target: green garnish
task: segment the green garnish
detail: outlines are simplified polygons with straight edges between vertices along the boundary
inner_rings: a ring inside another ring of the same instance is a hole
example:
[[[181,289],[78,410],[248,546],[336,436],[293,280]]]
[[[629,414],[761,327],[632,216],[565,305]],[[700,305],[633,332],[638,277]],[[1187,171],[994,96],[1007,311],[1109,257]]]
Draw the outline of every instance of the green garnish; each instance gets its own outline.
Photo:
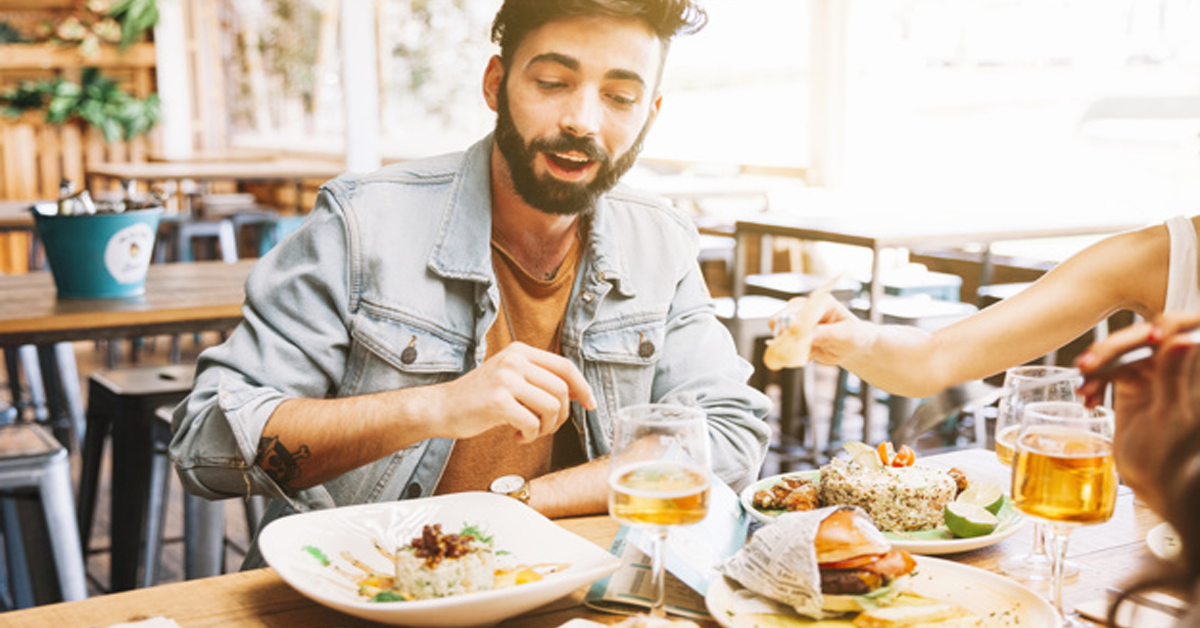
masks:
[[[302,550],[311,555],[319,561],[322,566],[330,566],[330,561],[326,555],[318,548],[310,545],[302,546]]]
[[[486,535],[481,527],[476,524],[465,524],[459,533],[460,536],[467,537],[471,537],[482,543],[489,545],[489,546],[493,544],[493,535]]]
[[[384,590],[369,599],[370,602],[384,602],[407,601],[407,598],[397,592],[390,590]]]

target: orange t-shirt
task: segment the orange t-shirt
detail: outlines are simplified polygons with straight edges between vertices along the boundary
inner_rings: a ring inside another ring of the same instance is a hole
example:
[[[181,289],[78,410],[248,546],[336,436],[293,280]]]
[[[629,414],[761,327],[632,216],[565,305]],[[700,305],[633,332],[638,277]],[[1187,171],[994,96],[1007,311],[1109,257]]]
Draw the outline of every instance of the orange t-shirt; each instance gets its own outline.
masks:
[[[561,327],[577,272],[582,250],[579,240],[575,240],[554,277],[548,280],[537,279],[523,269],[496,239],[492,239],[492,258],[500,295],[500,310],[486,337],[489,358],[517,339],[525,344],[557,354],[561,353]],[[474,437],[457,440],[435,492],[441,494],[471,490],[487,490],[493,479],[514,473],[528,479],[543,475],[552,469],[552,453],[556,462],[566,453],[571,462],[583,461],[576,430],[569,421],[556,434],[544,436],[528,444],[521,444],[513,426],[499,426]]]

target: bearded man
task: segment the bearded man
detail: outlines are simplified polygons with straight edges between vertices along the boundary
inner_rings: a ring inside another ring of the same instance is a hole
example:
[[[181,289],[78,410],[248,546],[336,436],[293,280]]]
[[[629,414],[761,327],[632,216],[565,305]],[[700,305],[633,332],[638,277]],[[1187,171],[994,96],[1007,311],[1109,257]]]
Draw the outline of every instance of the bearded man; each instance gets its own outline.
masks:
[[[503,488],[549,517],[600,513],[606,509],[606,461],[615,413],[623,407],[650,402],[685,403],[707,412],[714,475],[738,489],[756,478],[766,451],[768,400],[746,384],[750,372],[715,313],[697,263],[697,232],[688,219],[661,200],[616,185],[634,161],[661,107],[660,80],[671,38],[702,27],[706,14],[689,0],[506,0],[491,29],[501,53],[489,61],[483,79],[484,100],[498,114],[494,133],[462,153],[399,164],[365,175],[345,175],[323,186],[313,210],[301,229],[260,261],[246,284],[245,320],[226,342],[201,354],[194,391],[176,411],[171,456],[188,490],[211,499],[262,493],[273,498],[266,519],[297,510],[489,489],[499,477],[515,482]]]

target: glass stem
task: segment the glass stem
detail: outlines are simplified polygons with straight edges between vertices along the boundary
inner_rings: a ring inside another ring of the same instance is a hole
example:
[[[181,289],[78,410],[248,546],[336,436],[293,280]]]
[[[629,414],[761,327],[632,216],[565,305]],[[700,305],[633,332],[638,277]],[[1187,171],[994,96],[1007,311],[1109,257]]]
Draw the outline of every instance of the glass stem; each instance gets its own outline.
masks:
[[[653,598],[650,613],[651,617],[666,618],[665,599],[665,583],[664,550],[668,536],[668,528],[660,526],[655,528],[651,540],[651,570]]]
[[[1046,526],[1040,521],[1035,520],[1033,531],[1033,548],[1031,554],[1035,557],[1048,557],[1045,546]]]
[[[1066,618],[1066,612],[1063,607],[1062,596],[1064,573],[1069,535],[1072,528],[1067,524],[1058,524],[1052,523],[1045,526],[1047,530],[1049,555],[1051,559],[1051,574],[1053,589],[1053,602],[1062,617]]]

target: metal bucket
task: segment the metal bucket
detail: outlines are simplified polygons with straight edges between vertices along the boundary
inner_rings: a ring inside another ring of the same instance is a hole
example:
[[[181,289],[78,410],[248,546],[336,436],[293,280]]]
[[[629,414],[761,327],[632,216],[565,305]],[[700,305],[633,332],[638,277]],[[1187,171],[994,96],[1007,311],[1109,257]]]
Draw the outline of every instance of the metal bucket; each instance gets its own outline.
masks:
[[[44,246],[59,298],[84,299],[134,297],[144,293],[145,279],[152,256],[158,224],[163,211],[162,207],[135,209],[117,213],[100,213],[85,215],[61,215],[43,214],[35,205],[32,210],[39,236]]]

